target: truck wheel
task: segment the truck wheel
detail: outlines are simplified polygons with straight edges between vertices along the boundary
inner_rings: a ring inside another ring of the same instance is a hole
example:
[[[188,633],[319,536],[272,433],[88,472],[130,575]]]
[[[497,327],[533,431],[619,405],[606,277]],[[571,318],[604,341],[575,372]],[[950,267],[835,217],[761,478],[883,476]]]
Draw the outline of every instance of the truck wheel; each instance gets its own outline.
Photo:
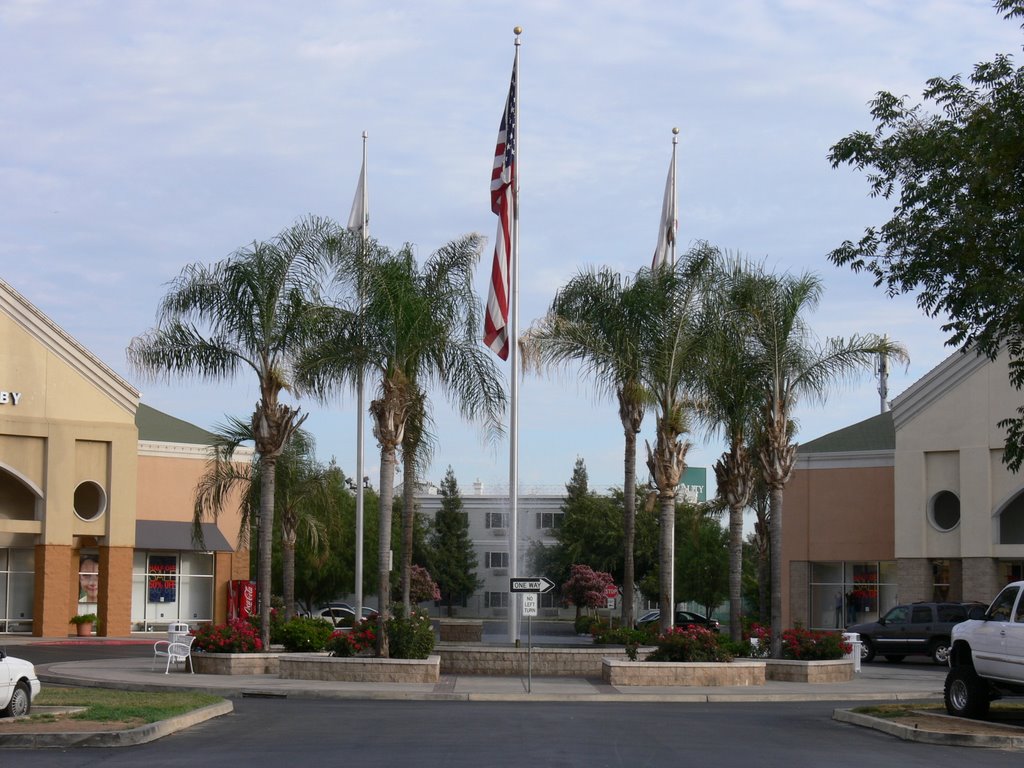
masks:
[[[947,712],[951,715],[976,719],[982,719],[987,716],[990,703],[988,683],[977,675],[973,667],[961,666],[952,667],[947,675],[944,687],[944,698]]]
[[[933,642],[930,651],[931,657],[934,663],[944,665],[948,664],[951,650],[949,638],[942,638]]]
[[[7,707],[3,710],[2,714],[11,717],[18,717],[27,715],[30,710],[31,700],[29,687],[23,680],[16,685],[9,703]]]
[[[861,637],[861,658],[862,662],[871,662],[875,656],[875,649],[873,644],[870,639]]]

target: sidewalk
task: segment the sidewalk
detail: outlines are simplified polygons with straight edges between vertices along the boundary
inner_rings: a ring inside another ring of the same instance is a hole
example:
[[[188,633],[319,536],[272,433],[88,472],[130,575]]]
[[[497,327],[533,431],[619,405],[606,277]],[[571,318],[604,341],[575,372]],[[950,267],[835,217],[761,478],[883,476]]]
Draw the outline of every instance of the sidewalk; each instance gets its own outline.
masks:
[[[769,681],[763,686],[703,687],[673,686],[642,687],[609,685],[598,679],[547,677],[464,675],[443,675],[437,684],[357,683],[283,679],[268,675],[207,675],[176,671],[165,675],[161,664],[154,665],[149,657],[56,662],[37,666],[37,674],[44,683],[117,688],[133,690],[193,689],[227,697],[252,696],[369,699],[496,701],[712,702],[791,701],[899,701],[941,698],[945,669],[931,666],[897,667],[889,665],[864,665],[854,679],[846,683],[810,684]]]

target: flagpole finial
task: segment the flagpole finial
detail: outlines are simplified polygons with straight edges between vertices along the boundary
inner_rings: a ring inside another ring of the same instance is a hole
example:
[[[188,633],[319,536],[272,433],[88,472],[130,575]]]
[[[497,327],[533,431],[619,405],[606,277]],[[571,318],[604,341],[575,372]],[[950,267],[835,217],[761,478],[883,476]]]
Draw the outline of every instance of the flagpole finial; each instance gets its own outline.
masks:
[[[672,132],[674,135],[678,135],[680,132],[680,128],[678,127],[674,127],[672,128]]]
[[[518,26],[514,27],[514,34],[518,36],[522,34],[523,30],[522,26]]]

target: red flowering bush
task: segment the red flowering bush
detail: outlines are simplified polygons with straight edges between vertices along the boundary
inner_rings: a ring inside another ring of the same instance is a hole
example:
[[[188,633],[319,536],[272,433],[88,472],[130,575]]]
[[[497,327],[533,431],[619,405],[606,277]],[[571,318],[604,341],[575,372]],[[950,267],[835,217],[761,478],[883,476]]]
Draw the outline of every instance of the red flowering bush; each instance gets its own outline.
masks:
[[[334,656],[343,657],[350,657],[374,652],[376,648],[376,620],[363,619],[357,626],[350,630],[336,630],[331,636],[326,647]]]
[[[727,662],[732,659],[732,655],[727,648],[718,634],[702,626],[691,625],[682,627],[673,627],[655,639],[656,650],[646,657],[646,661],[687,662]]]
[[[195,636],[194,646],[195,650],[213,653],[245,653],[258,652],[263,650],[258,630],[248,621],[241,619],[234,619],[225,624],[215,625],[211,624],[202,626],[191,633]]]
[[[834,632],[813,631],[798,627],[782,631],[782,655],[784,659],[809,661],[814,660],[833,660],[840,659],[852,649],[851,644],[843,640],[841,634]]]

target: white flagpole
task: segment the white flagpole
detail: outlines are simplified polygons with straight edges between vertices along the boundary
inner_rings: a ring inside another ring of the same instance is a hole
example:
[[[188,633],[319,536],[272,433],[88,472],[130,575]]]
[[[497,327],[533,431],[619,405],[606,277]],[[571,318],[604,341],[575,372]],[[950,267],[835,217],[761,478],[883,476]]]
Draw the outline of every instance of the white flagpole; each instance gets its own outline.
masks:
[[[354,623],[358,623],[362,618],[363,596],[364,519],[364,427],[365,415],[364,392],[364,376],[361,371],[357,384],[357,416],[356,435],[357,443],[356,466],[356,530],[355,553],[355,614],[353,618]],[[360,225],[361,241],[364,251],[369,236],[368,193],[366,179],[367,147],[368,132],[364,130],[362,134],[363,143],[362,150],[362,166],[358,193],[363,197],[359,202],[361,209],[361,220]],[[362,312],[362,285],[358,284],[360,307]]]
[[[519,576],[518,549],[518,390],[519,368],[518,335],[519,231],[519,181],[520,159],[519,110],[519,67],[521,26],[516,26],[514,69],[516,73],[514,128],[515,144],[515,167],[513,197],[513,219],[511,225],[511,254],[512,268],[510,276],[510,367],[511,371],[510,402],[509,517],[509,557],[512,579]],[[510,591],[508,604],[509,618],[509,641],[519,645],[519,631],[518,595]]]

